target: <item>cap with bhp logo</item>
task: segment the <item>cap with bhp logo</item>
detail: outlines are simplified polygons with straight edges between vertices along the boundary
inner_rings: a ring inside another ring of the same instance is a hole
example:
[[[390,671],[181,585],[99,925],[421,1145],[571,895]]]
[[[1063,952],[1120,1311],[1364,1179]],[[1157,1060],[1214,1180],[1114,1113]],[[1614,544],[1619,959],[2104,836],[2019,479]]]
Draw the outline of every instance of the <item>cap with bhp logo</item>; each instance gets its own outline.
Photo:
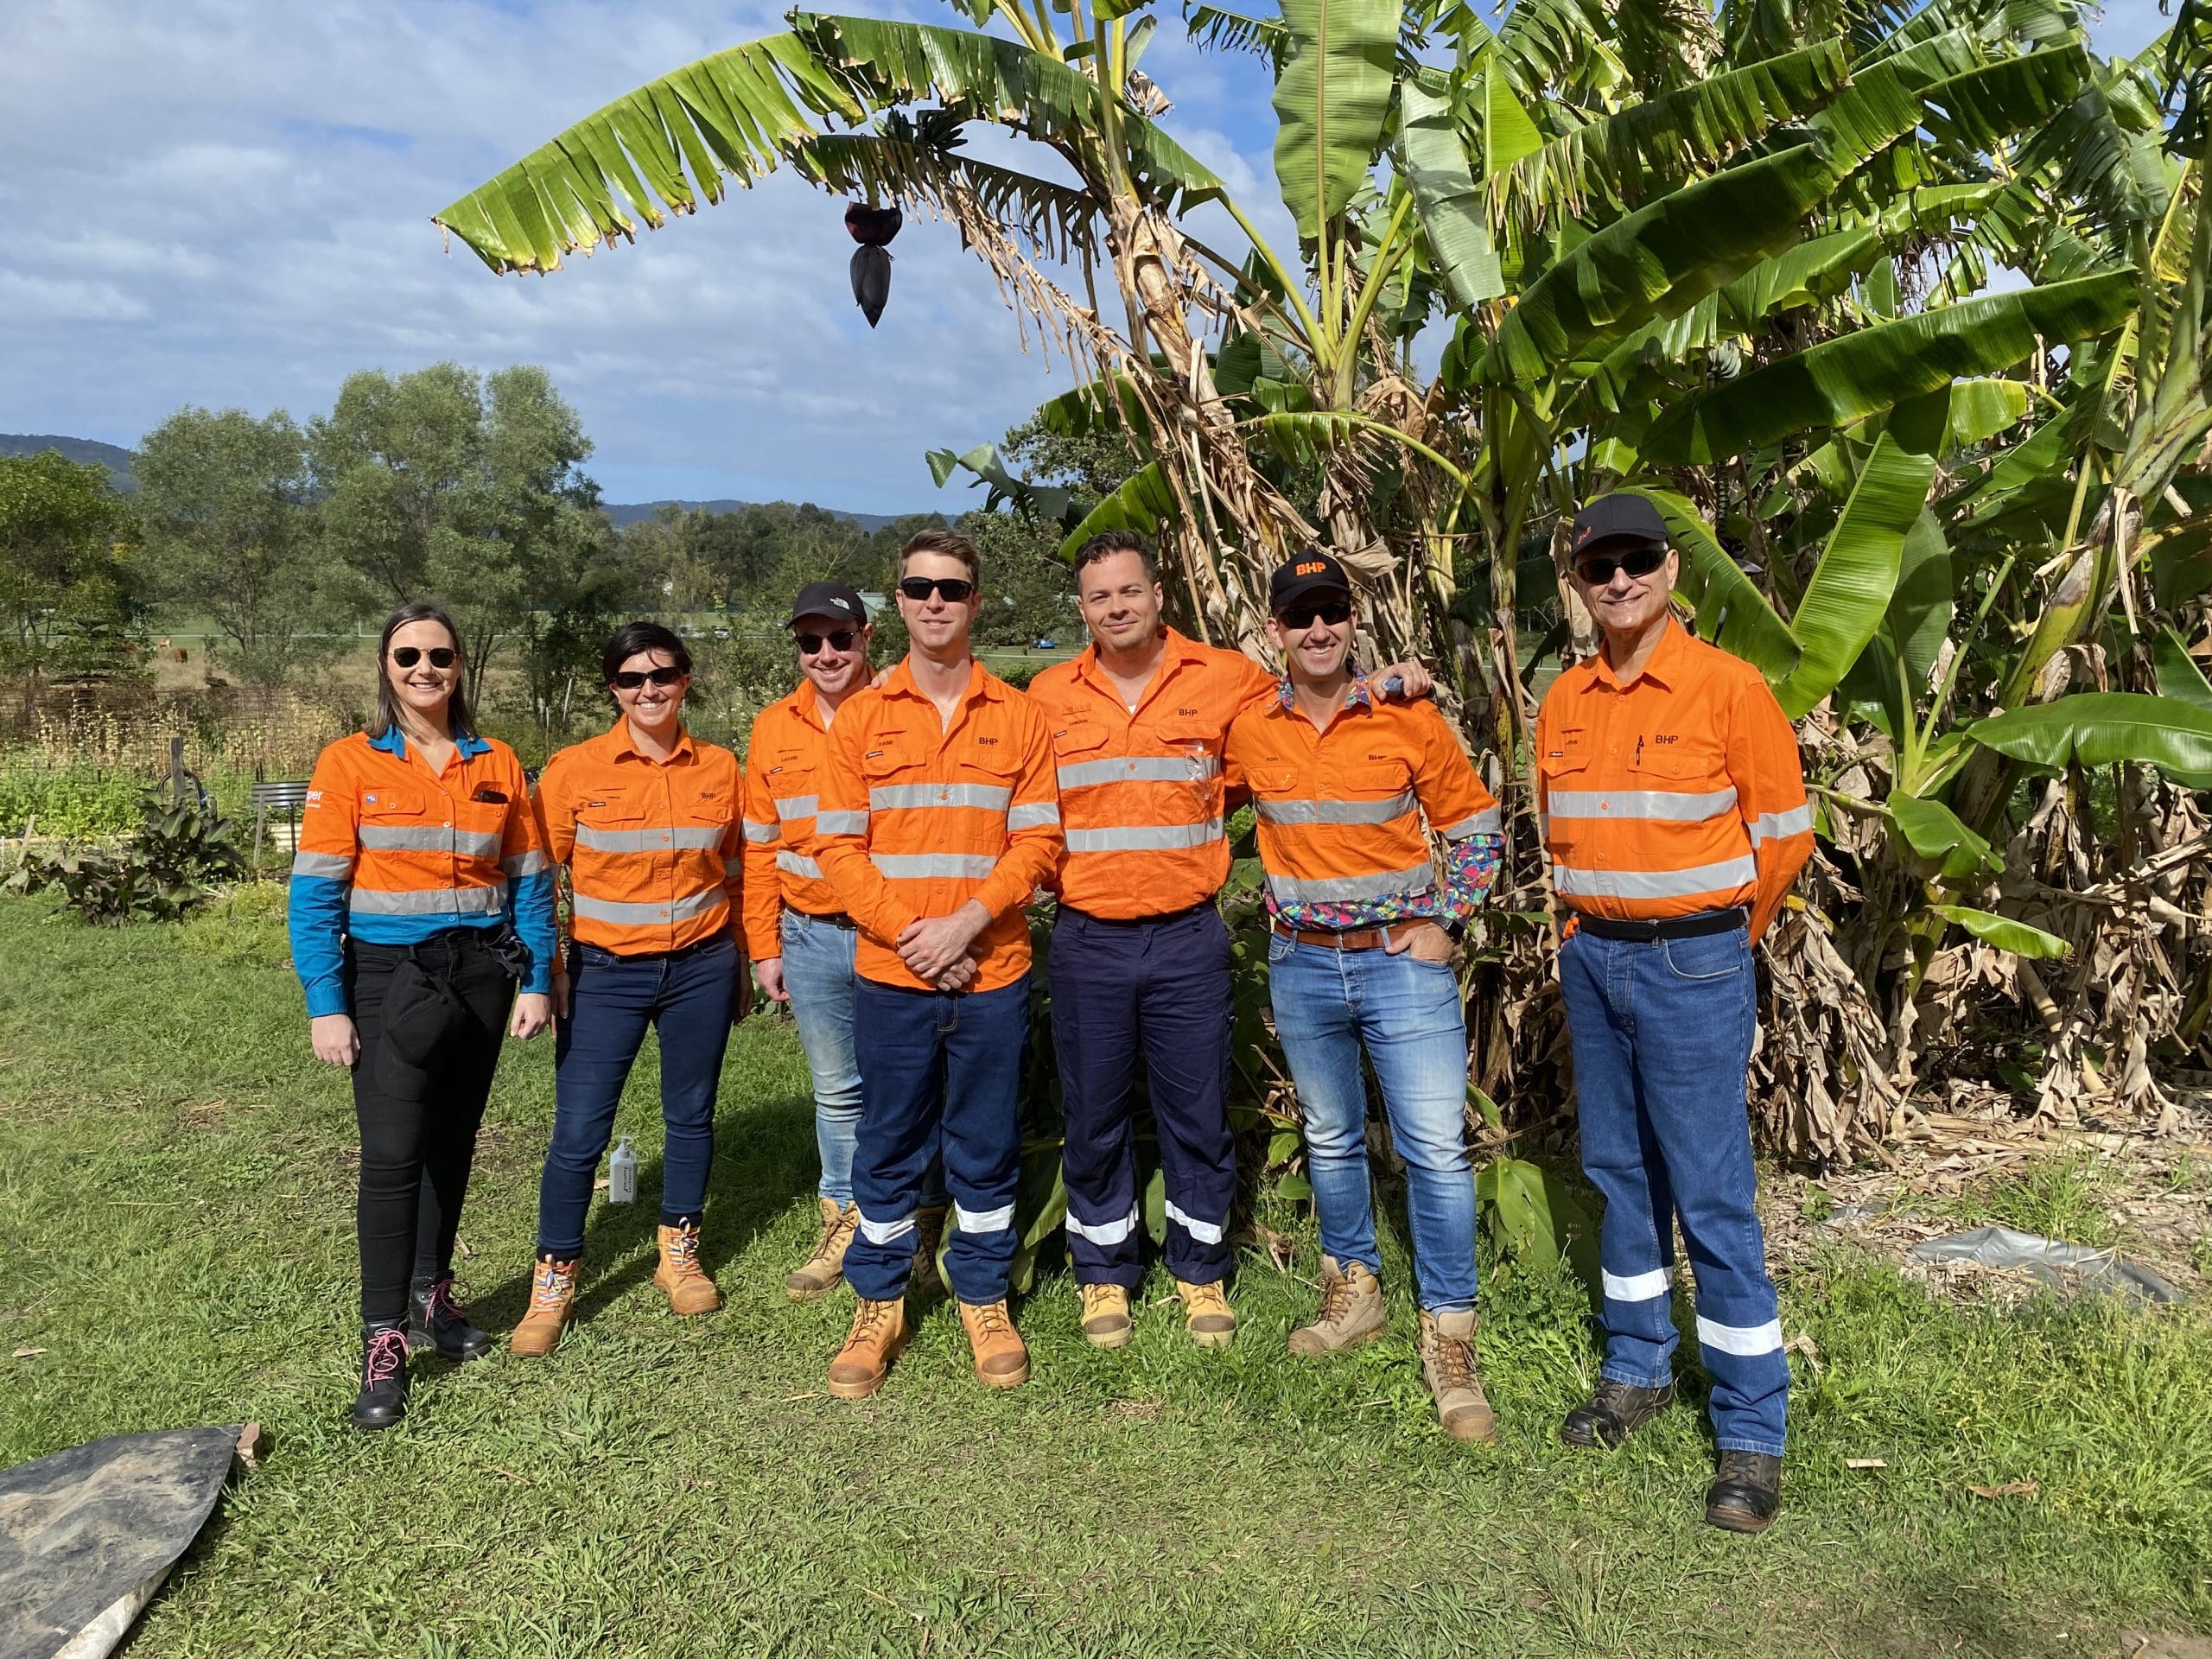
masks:
[[[1268,601],[1270,612],[1278,612],[1310,594],[1328,591],[1351,594],[1353,587],[1343,566],[1332,556],[1317,549],[1300,553],[1276,568],[1271,575]]]

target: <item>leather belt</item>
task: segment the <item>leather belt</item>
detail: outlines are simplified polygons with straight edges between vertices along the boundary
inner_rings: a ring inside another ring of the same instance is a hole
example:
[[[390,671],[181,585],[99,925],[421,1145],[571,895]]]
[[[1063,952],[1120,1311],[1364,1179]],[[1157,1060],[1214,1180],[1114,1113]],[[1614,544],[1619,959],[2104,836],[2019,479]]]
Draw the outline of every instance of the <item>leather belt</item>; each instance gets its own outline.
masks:
[[[804,917],[810,922],[820,923],[849,931],[857,931],[858,925],[848,913],[841,912],[819,913],[804,912],[793,907],[795,913]]]
[[[1619,920],[1576,913],[1576,927],[1601,938],[1633,942],[1649,942],[1714,935],[1747,926],[1749,914],[1742,907],[1681,917],[1647,920]]]
[[[1419,918],[1377,927],[1347,930],[1325,930],[1287,927],[1276,922],[1270,925],[1273,932],[1300,943],[1341,951],[1380,949],[1400,941],[1417,927],[1441,925],[1432,918]]]

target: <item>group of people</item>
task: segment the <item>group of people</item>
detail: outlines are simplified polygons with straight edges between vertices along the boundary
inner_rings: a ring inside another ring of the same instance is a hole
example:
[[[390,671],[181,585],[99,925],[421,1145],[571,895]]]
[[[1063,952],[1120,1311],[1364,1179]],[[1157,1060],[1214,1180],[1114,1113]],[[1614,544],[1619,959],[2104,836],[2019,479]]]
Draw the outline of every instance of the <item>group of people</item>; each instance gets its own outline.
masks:
[[[1249,800],[1263,868],[1273,1021],[1295,1088],[1321,1243],[1319,1302],[1288,1350],[1319,1359],[1386,1330],[1365,1131],[1370,1068],[1406,1180],[1421,1372],[1446,1433],[1471,1442],[1497,1437],[1477,1360],[1476,1206],[1464,1124],[1468,1053],[1455,957],[1500,865],[1501,812],[1412,661],[1362,671],[1354,583],[1325,551],[1302,552],[1272,574],[1268,628],[1281,673],[1170,628],[1151,549],[1124,531],[1091,538],[1073,572],[1090,646],[1017,691],[971,655],[982,572],[964,537],[929,529],[902,550],[896,599],[910,651],[879,672],[861,595],[835,582],[807,585],[789,615],[801,683],[755,721],[745,761],[689,734],[681,715],[692,664],[681,638],[651,622],[620,629],[603,656],[613,727],[550,758],[532,794],[511,750],[480,735],[467,703],[460,634],[434,607],[403,607],[383,630],[375,728],[326,749],[310,786],[294,872],[289,926],[318,1058],[352,1069],[359,1127],[363,1363],[353,1421],[378,1429],[404,1415],[411,1350],[466,1360],[493,1346],[455,1300],[450,1258],[500,1038],[556,1030],[556,1117],[543,1168],[531,1301],[510,1348],[549,1357],[574,1315],[593,1180],[648,1025],[658,1031],[665,1140],[655,1282],[679,1315],[721,1305],[699,1248],[728,1029],[760,992],[791,1007],[812,1076],[821,1166],[818,1236],[785,1286],[800,1300],[850,1284],[857,1306],[825,1385],[851,1400],[882,1387],[910,1337],[909,1293],[951,1292],[983,1386],[1020,1386],[1031,1361],[1008,1305],[1032,959],[1026,909],[1041,888],[1055,898],[1048,983],[1065,1121],[1066,1241],[1090,1343],[1128,1344],[1142,1271],[1133,1109],[1141,1074],[1156,1125],[1170,1270],[1190,1341],[1231,1344],[1230,944],[1216,899],[1230,873],[1227,815]],[[1550,689],[1535,729],[1537,803],[1565,935],[1560,955],[1587,1173],[1604,1198],[1601,1381],[1560,1428],[1570,1444],[1613,1446],[1673,1402],[1675,1222],[1689,1250],[1719,1460],[1706,1516],[1734,1531],[1762,1530],[1777,1511],[1789,1375],[1757,1214],[1745,1091],[1756,1008],[1751,951],[1809,852],[1811,823],[1790,727],[1756,671],[1688,635],[1669,609],[1678,558],[1651,504],[1625,493],[1595,500],[1574,521],[1572,571],[1604,643]]]

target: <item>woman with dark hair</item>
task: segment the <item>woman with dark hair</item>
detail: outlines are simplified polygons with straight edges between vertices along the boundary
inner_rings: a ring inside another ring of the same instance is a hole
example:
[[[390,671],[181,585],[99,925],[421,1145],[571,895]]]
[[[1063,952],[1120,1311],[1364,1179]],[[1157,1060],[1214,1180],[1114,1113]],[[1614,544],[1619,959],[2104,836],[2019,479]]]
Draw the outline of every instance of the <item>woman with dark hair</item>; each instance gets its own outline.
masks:
[[[658,1029],[664,1140],[656,1282],[678,1315],[711,1313],[721,1300],[700,1258],[700,1236],[712,1157],[714,1109],[730,1025],[747,1010],[750,979],[741,951],[741,784],[738,762],[728,749],[693,740],[681,720],[692,663],[682,639],[654,622],[632,622],[617,632],[604,651],[601,669],[618,715],[607,733],[555,753],[538,782],[537,806],[551,861],[569,871],[572,938],[553,979],[557,1018],[556,1122],[543,1169],[531,1301],[510,1344],[516,1355],[543,1357],[556,1347],[574,1306],[594,1173],[607,1145],[621,1095],[649,1025]]]
[[[405,1414],[410,1350],[429,1347],[454,1362],[487,1352],[491,1338],[470,1324],[453,1295],[451,1262],[475,1142],[505,1031],[527,1040],[550,1023],[555,929],[552,880],[521,766],[510,747],[478,734],[463,689],[466,666],[457,629],[441,609],[416,602],[394,611],[379,639],[377,714],[372,730],[330,744],[318,760],[305,804],[288,899],[292,960],[305,990],[315,1056],[351,1070],[361,1143],[357,1226],[362,1275],[363,1367],[352,1421],[364,1430],[389,1427]]]

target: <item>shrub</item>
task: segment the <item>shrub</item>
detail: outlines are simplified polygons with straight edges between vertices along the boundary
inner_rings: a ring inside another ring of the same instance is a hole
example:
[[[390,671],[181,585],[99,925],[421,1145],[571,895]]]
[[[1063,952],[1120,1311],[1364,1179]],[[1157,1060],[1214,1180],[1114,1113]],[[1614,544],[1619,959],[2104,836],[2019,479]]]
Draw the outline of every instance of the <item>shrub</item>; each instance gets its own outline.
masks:
[[[216,882],[244,876],[247,867],[227,824],[212,805],[196,798],[175,804],[152,794],[144,800],[143,826],[122,848],[109,850],[71,848],[43,859],[28,861],[7,880],[7,890],[24,893],[59,887],[67,905],[86,921],[117,926],[132,920],[175,921],[209,897]]]

